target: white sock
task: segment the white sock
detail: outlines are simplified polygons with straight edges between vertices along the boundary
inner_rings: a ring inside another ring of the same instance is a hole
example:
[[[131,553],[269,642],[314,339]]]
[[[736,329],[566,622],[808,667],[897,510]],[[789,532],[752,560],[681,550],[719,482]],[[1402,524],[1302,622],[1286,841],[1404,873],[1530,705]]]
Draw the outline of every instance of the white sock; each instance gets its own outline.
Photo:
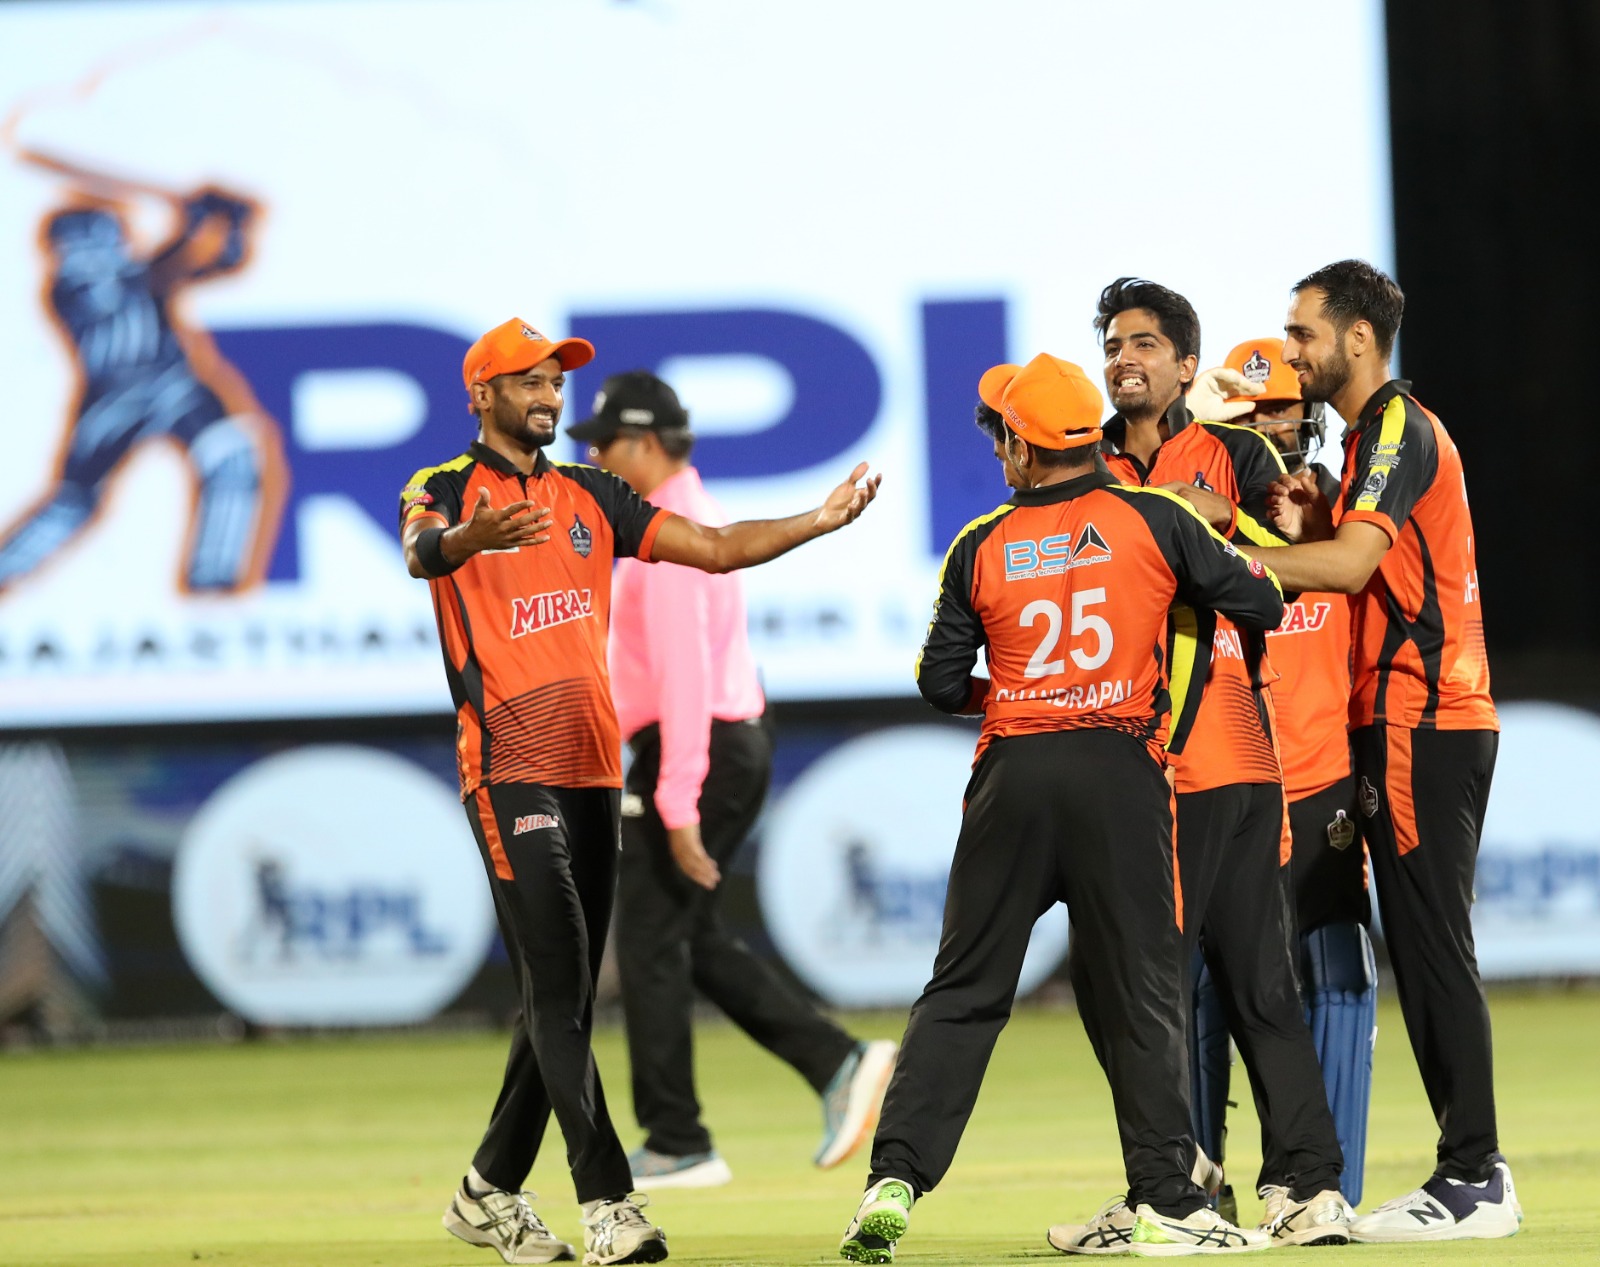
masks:
[[[491,1192],[499,1190],[479,1173],[474,1166],[470,1168],[465,1179],[465,1185],[468,1195],[475,1198],[481,1198]]]

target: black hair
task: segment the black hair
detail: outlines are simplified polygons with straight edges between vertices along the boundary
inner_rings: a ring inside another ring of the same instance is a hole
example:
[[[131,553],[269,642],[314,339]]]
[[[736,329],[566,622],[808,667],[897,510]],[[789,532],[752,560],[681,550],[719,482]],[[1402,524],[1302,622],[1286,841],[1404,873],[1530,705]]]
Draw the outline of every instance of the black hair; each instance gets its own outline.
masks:
[[[655,433],[666,456],[674,460],[687,459],[692,451],[695,438],[694,434],[686,428],[659,428]]]
[[[1145,309],[1156,315],[1162,334],[1173,343],[1179,360],[1192,356],[1198,358],[1200,351],[1200,323],[1196,311],[1185,297],[1169,288],[1141,278],[1120,277],[1104,288],[1100,295],[1094,325],[1102,343],[1112,319],[1121,312],[1133,309]]]
[[[1047,449],[1037,445],[1030,445],[1035,461],[1042,469],[1057,469],[1092,464],[1094,453],[1098,451],[1098,445],[1082,445],[1060,450]],[[979,430],[995,442],[1002,442],[1008,430],[1000,413],[987,405],[979,402],[975,410],[975,423]]]
[[[1403,317],[1404,295],[1396,283],[1386,274],[1363,259],[1347,259],[1324,266],[1299,281],[1292,289],[1297,294],[1311,287],[1323,291],[1323,312],[1341,337],[1357,319],[1364,319],[1372,326],[1378,352],[1384,359],[1388,358]]]

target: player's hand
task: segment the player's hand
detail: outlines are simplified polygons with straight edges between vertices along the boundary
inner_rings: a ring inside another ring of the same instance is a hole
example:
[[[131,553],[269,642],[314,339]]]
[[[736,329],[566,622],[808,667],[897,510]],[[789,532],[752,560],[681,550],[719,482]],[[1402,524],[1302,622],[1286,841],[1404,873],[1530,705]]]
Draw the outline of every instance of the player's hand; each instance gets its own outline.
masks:
[[[834,488],[817,513],[816,524],[820,535],[834,531],[854,521],[874,499],[882,479],[882,474],[865,479],[870,464],[860,463],[852,472],[849,477]]]
[[[1158,486],[1188,501],[1207,521],[1216,531],[1225,532],[1232,526],[1234,519],[1234,505],[1226,498],[1214,492],[1191,484],[1175,481]]]
[[[499,509],[491,505],[489,489],[480,486],[471,518],[451,529],[447,537],[451,537],[451,555],[459,551],[466,557],[487,550],[505,550],[547,543],[553,520],[551,510],[523,500]]]
[[[696,885],[709,891],[715,889],[720,881],[720,870],[716,862],[704,848],[698,823],[682,827],[668,829],[668,843],[674,861],[685,876]]]
[[[1207,421],[1226,421],[1240,417],[1253,411],[1255,407],[1252,401],[1243,399],[1225,400],[1227,394],[1259,395],[1265,386],[1246,379],[1242,373],[1226,367],[1217,367],[1200,372],[1192,383],[1186,396],[1186,405],[1196,420]]]
[[[1278,532],[1288,540],[1295,543],[1331,539],[1334,534],[1332,511],[1311,470],[1305,469],[1295,473],[1280,475],[1269,488],[1267,500],[1267,510]]]

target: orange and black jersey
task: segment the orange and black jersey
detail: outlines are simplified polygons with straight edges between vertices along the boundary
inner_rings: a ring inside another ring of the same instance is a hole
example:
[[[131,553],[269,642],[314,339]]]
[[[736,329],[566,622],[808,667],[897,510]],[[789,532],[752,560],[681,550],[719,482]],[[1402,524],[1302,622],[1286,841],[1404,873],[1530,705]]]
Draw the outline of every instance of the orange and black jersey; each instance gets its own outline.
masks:
[[[1180,717],[1194,716],[1185,742],[1173,744],[1177,791],[1201,791],[1232,784],[1278,782],[1282,776],[1275,743],[1271,705],[1263,686],[1274,676],[1266,661],[1265,636],[1235,627],[1225,619],[1196,613],[1196,636],[1208,641],[1211,650],[1206,673],[1191,684],[1200,694],[1174,702]],[[1271,484],[1285,469],[1276,448],[1258,430],[1229,423],[1195,421],[1181,398],[1166,411],[1167,437],[1146,465],[1123,448],[1127,425],[1119,414],[1106,424],[1102,451],[1110,471],[1125,483],[1142,485],[1189,484],[1220,494],[1235,506],[1235,520],[1226,536],[1241,542],[1282,545],[1282,539],[1268,526],[1267,497]]]
[[[1351,727],[1376,724],[1422,729],[1498,729],[1485,648],[1472,524],[1460,454],[1439,420],[1410,396],[1408,382],[1394,379],[1372,396],[1348,435],[1338,522],[1369,522],[1383,530],[1392,543],[1363,592],[1355,598]]]
[[[1162,491],[1125,488],[1111,475],[1095,472],[1043,488],[1017,491],[1011,501],[966,526],[951,545],[941,573],[939,596],[915,672],[920,692],[935,708],[958,713],[968,704],[971,672],[982,649],[990,676],[978,753],[998,736],[1092,727],[1117,729],[1139,737],[1157,751],[1169,739],[1170,686],[1182,694],[1184,677],[1195,670],[1193,637],[1183,643],[1191,654],[1169,660],[1169,610],[1175,603],[1225,612],[1252,629],[1273,627],[1282,619],[1282,593],[1268,568],[1245,560],[1182,500]]]
[[[1291,802],[1305,798],[1346,777],[1352,771],[1347,719],[1351,694],[1351,598],[1341,593],[1305,592],[1287,603],[1283,622],[1268,635],[1269,658],[1278,676],[1271,687],[1285,792]],[[1322,466],[1314,466],[1314,474],[1331,505],[1339,499],[1339,481]]]
[[[563,787],[621,787],[620,740],[607,672],[606,651],[613,559],[618,556],[648,557],[666,513],[643,500],[623,481],[594,467],[551,463],[541,451],[527,477],[493,450],[474,442],[468,452],[445,464],[416,472],[401,493],[400,527],[428,518],[445,528],[470,517],[481,488],[489,490],[491,506],[499,508],[524,500],[553,510],[552,539],[541,545],[481,552],[430,584],[452,698],[457,711],[457,754],[463,799],[483,784],[532,783]]]

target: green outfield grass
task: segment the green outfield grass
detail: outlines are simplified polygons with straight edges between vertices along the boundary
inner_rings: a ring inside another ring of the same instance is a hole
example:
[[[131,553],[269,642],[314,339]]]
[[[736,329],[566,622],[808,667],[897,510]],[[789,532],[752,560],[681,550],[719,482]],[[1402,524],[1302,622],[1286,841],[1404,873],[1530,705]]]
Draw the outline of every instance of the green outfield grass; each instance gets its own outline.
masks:
[[[75,1051],[0,1056],[0,1264],[39,1267],[205,1263],[248,1267],[497,1264],[497,1255],[460,1244],[443,1232],[438,1219],[469,1157],[498,1081],[505,1040],[499,1034],[275,1040],[230,1046]],[[1106,1089],[1072,1011],[1026,1010],[1004,1032],[956,1165],[941,1188],[917,1207],[900,1262],[956,1264],[1059,1257],[1043,1243],[1047,1224],[1085,1218],[1121,1184]],[[814,1097],[799,1079],[728,1026],[707,1024],[700,1037],[701,1086],[709,1118],[736,1181],[725,1189],[659,1194],[651,1212],[668,1230],[675,1263],[836,1263],[834,1249],[863,1183],[862,1156],[827,1174],[809,1167],[819,1121]],[[1527,1214],[1526,1230],[1508,1242],[1342,1250],[1363,1263],[1595,1263],[1600,1242],[1599,992],[1494,995],[1501,1128]],[[1394,1006],[1382,1011],[1367,1182],[1369,1205],[1415,1186],[1429,1173],[1435,1133]],[[530,1184],[545,1194],[538,1206],[558,1233],[579,1240],[576,1212],[555,1127]],[[626,1143],[634,1142],[621,1033],[610,1028],[598,1037],[599,1060]],[[1237,1109],[1228,1168],[1248,1190],[1259,1158],[1253,1115]],[[902,1017],[877,1015],[851,1021],[864,1036],[898,1036]],[[1273,1251],[1324,1261],[1329,1250]],[[1241,1215],[1253,1220],[1259,1205],[1245,1195]]]

